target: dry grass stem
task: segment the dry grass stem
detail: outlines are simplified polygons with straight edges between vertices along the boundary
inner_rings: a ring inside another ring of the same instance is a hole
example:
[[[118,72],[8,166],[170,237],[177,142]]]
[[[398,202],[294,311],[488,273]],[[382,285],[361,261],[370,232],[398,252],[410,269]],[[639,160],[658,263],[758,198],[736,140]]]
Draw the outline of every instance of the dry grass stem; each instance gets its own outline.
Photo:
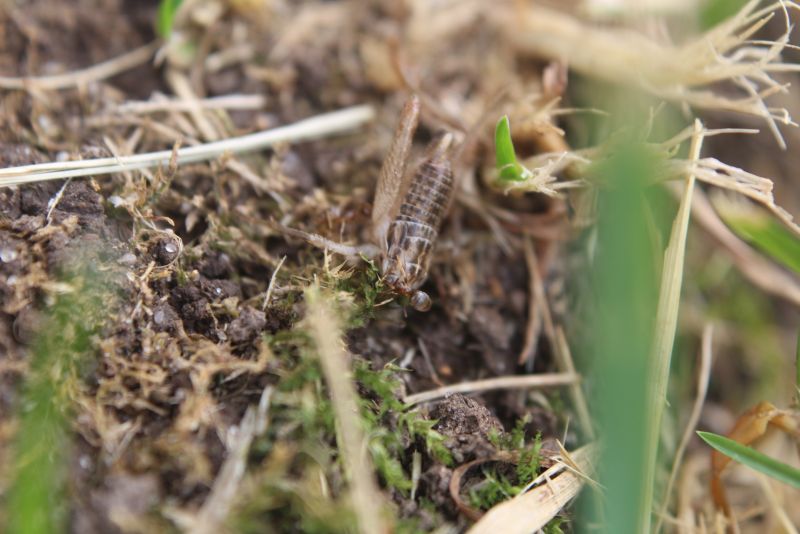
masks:
[[[594,439],[595,432],[586,397],[580,383],[575,383],[570,388],[570,393],[577,416],[583,430],[590,439]],[[555,332],[555,341],[554,350],[558,364],[565,373],[576,373],[576,370],[572,354],[563,329],[559,325]]]
[[[180,149],[177,154],[177,165],[212,160],[226,153],[240,154],[267,148],[281,142],[301,142],[347,132],[359,127],[373,119],[375,111],[369,106],[355,106],[305,119],[292,124],[247,135]],[[0,169],[0,187],[24,184],[58,179],[116,173],[169,165],[172,154],[170,150],[116,158],[99,158],[86,160],[37,164]]]
[[[366,453],[365,438],[359,419],[358,395],[350,378],[349,359],[341,338],[342,330],[331,302],[323,295],[318,287],[309,287],[305,293],[308,306],[305,324],[315,344],[324,376],[330,391],[330,395],[337,423],[339,448],[351,485],[353,507],[359,522],[358,529],[363,534],[370,534],[387,532],[386,526],[381,516],[383,505],[380,491],[376,482],[370,460]]]
[[[683,457],[687,446],[693,436],[705,402],[711,372],[713,329],[708,323],[703,329],[700,358],[700,366],[698,372],[697,394],[682,437],[675,454],[671,471],[664,493],[664,500],[661,507],[658,521],[654,530],[655,534],[658,534],[661,530],[664,519],[667,515],[673,487],[683,462]]]
[[[533,6],[517,3],[518,9],[497,10],[490,13],[500,27],[518,29],[510,34],[519,50],[538,56],[566,62],[577,72],[616,83],[640,88],[662,98],[700,108],[732,111],[765,119],[781,146],[786,146],[775,123],[793,124],[786,109],[769,108],[763,101],[773,94],[786,91],[786,87],[773,79],[774,73],[798,71],[800,66],[783,62],[780,55],[788,45],[791,26],[787,14],[787,29],[782,37],[773,42],[749,41],[750,36],[763,26],[780,10],[798,9],[798,4],[791,1],[773,2],[760,9],[761,0],[752,0],[736,15],[689,42],[678,46],[660,43],[642,34],[626,29],[598,28],[567,14],[538,5]],[[713,89],[705,89],[721,82],[727,82],[738,87],[744,94],[739,97],[728,97]]]
[[[187,103],[189,108],[188,112],[198,130],[202,133],[203,139],[207,141],[216,141],[223,137],[224,133],[219,130],[206,115],[203,108],[200,106],[199,99],[192,88],[191,83],[186,75],[179,71],[172,69],[168,69],[166,73],[166,81],[177,96],[182,100]]]
[[[546,335],[554,352],[557,367],[560,372],[577,375],[569,346],[562,329],[554,324],[543,280],[538,270],[538,263],[533,243],[529,235],[523,241],[523,247],[530,278],[530,299],[533,303],[531,313],[535,312],[534,320],[542,323]],[[570,386],[570,396],[582,429],[591,440],[595,435],[586,398],[578,381]],[[529,318],[529,323],[526,333],[526,347],[522,353],[523,357],[532,348],[528,348],[527,336],[529,331],[537,329],[536,325]],[[541,324],[537,330],[541,330]]]
[[[650,371],[649,415],[646,450],[649,457],[644,470],[645,484],[638,532],[650,532],[651,514],[657,462],[658,438],[665,407],[671,357],[675,337],[683,276],[685,249],[695,182],[695,176],[688,173],[679,209],[674,220],[669,243],[665,253],[656,319]],[[699,159],[703,140],[703,127],[698,119],[695,123],[695,136],[692,141],[689,153],[691,162]]]
[[[230,511],[246,469],[247,458],[253,438],[263,433],[267,427],[267,418],[272,389],[269,385],[263,392],[258,408],[248,408],[232,438],[228,454],[212,487],[211,492],[200,509],[192,526],[189,531],[199,534],[212,534],[220,531]]]
[[[523,237],[523,245],[529,277],[528,290],[529,294],[528,303],[528,316],[523,347],[518,358],[518,365],[524,365],[530,362],[529,369],[533,369],[536,348],[542,328],[543,316],[551,317],[549,306],[544,295],[544,289],[534,251],[532,240],[528,234]]]
[[[82,70],[78,70],[58,75],[35,77],[12,77],[0,76],[0,89],[37,91],[38,90],[54,90],[75,87],[80,87],[112,77],[147,62],[154,54],[159,46],[159,42],[153,42],[117,57]]]
[[[556,387],[577,384],[580,380],[580,376],[575,373],[553,373],[545,374],[507,376],[461,383],[445,386],[431,390],[410,395],[404,398],[405,404],[412,405],[439,399],[455,393],[473,393],[501,389],[528,389],[546,387]]]
[[[569,454],[569,460],[559,461],[539,476],[534,482],[529,491],[499,504],[487,512],[467,533],[471,534],[526,534],[537,531],[542,528],[565,506],[576,496],[586,480],[594,470],[597,453],[597,445],[589,444]]]
[[[263,301],[262,310],[266,310],[269,307],[272,295],[274,291],[276,278],[287,257],[285,254],[280,260],[273,272]]]
[[[755,476],[769,506],[769,510],[773,516],[773,522],[778,524],[786,534],[798,534],[797,526],[793,522],[786,510],[782,498],[775,492],[775,481],[767,476],[760,473],[755,473]]]
[[[146,101],[129,101],[111,108],[108,112],[116,114],[147,114],[163,112],[185,112],[198,108],[205,110],[245,110],[262,109],[267,103],[267,97],[257,94],[231,94],[190,101],[179,98],[171,98],[163,96],[158,99]]]

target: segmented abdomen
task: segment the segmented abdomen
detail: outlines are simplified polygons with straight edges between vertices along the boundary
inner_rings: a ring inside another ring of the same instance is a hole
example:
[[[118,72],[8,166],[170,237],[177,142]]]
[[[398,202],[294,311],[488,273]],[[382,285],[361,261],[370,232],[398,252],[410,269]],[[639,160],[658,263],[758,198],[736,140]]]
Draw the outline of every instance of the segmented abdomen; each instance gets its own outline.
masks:
[[[411,181],[396,216],[389,226],[387,238],[388,252],[387,257],[390,270],[397,269],[400,279],[404,281],[409,291],[422,285],[426,277],[433,249],[440,225],[448,208],[453,191],[453,180],[452,171],[449,161],[444,158],[436,158],[423,163]]]

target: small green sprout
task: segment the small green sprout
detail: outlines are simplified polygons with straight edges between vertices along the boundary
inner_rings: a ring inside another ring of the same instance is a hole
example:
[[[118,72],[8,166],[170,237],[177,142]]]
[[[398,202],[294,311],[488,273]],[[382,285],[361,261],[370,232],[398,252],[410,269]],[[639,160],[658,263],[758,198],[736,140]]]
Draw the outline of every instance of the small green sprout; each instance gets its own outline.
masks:
[[[531,175],[530,171],[518,163],[511,137],[509,120],[507,115],[501,118],[497,123],[495,133],[496,165],[499,175],[499,181],[523,181],[529,178]]]

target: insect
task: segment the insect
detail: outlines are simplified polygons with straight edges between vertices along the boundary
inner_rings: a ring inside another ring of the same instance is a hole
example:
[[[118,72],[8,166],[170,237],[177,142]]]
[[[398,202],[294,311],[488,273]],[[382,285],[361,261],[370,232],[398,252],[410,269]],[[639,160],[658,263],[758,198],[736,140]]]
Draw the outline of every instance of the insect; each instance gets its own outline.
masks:
[[[412,173],[406,172],[413,139],[419,120],[420,100],[413,94],[406,103],[401,113],[392,143],[382,165],[377,184],[372,213],[372,244],[349,246],[329,240],[319,235],[283,227],[286,233],[304,239],[315,246],[348,256],[379,260],[380,270],[384,281],[394,293],[407,296],[412,307],[419,311],[428,311],[432,303],[431,298],[419,289],[426,280],[440,226],[452,200],[454,189],[452,166],[449,154],[454,138],[452,133],[442,134],[431,142],[422,161]]]

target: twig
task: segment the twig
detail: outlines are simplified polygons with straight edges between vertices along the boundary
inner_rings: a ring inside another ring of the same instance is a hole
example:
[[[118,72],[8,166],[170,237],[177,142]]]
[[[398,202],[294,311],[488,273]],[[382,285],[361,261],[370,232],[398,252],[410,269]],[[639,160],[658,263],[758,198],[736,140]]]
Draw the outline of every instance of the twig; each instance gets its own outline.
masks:
[[[269,306],[272,294],[274,290],[276,278],[278,273],[283,265],[285,261],[287,256],[285,254],[280,260],[272,274],[265,296],[264,301],[262,306],[262,310],[265,311]]]
[[[454,393],[472,393],[500,389],[528,389],[544,387],[554,387],[574,384],[580,382],[580,376],[574,373],[554,373],[550,374],[539,374],[515,376],[507,376],[468,382],[464,382],[406,396],[404,401],[408,406],[441,398]]]
[[[676,330],[683,275],[685,249],[695,182],[695,176],[691,173],[687,175],[682,199],[672,227],[669,244],[665,253],[656,319],[654,341],[651,356],[649,383],[651,387],[648,401],[650,405],[645,451],[648,456],[644,474],[644,493],[637,532],[650,532],[658,446],[658,438],[665,406],[671,358]],[[697,161],[700,155],[703,139],[703,127],[698,119],[694,123],[695,133],[689,151],[690,161]]]
[[[223,135],[205,114],[203,109],[199,103],[200,100],[194,92],[187,76],[183,73],[174,69],[167,69],[166,76],[166,80],[169,85],[177,96],[189,104],[189,108],[188,112],[198,129],[202,134],[205,141],[218,141]]]
[[[125,54],[82,70],[78,70],[58,75],[35,77],[10,77],[0,76],[0,89],[19,90],[53,90],[85,85],[109,78],[142,64],[151,58],[161,43],[153,42]]]
[[[595,433],[585,394],[580,384],[576,383],[570,387],[570,392],[577,416],[583,430],[590,439],[595,439]],[[576,373],[576,371],[570,348],[563,330],[559,325],[555,332],[555,341],[554,352],[561,370],[568,373]]]
[[[334,134],[340,134],[354,129],[373,119],[375,110],[369,106],[355,106],[305,119],[292,124],[242,136],[180,149],[177,155],[177,165],[212,160],[226,153],[246,153],[266,148],[280,142],[299,142],[317,139]],[[167,165],[172,155],[171,149],[157,152],[114,158],[102,158],[64,162],[53,162],[0,169],[0,187],[74,177],[115,173]]]
[[[62,198],[64,193],[66,189],[70,184],[71,180],[66,180],[54,197],[49,200],[48,204],[46,217],[45,219],[48,225],[51,223],[52,214],[55,209]]]
[[[528,287],[529,294],[528,301],[528,317],[523,347],[518,358],[518,365],[524,365],[530,362],[529,370],[533,368],[533,363],[536,347],[542,327],[542,315],[549,314],[549,309],[541,309],[549,307],[543,294],[543,286],[538,270],[538,263],[536,259],[530,235],[524,235],[523,243],[529,280]],[[543,307],[541,300],[545,300]]]
[[[559,372],[577,374],[567,340],[561,328],[555,326],[553,320],[543,281],[538,271],[538,263],[534,247],[530,236],[526,236],[523,242],[524,251],[530,275],[531,291],[531,298],[540,314],[545,333],[553,349]],[[587,402],[580,383],[575,383],[570,388],[570,396],[581,426],[586,435],[593,439],[595,435]]]
[[[665,516],[666,517],[672,491],[678,472],[683,461],[683,455],[690,440],[694,435],[694,431],[699,420],[706,397],[710,378],[712,358],[712,345],[713,327],[708,323],[703,330],[700,363],[698,375],[697,393],[693,407],[683,435],[676,452],[669,478],[664,494],[664,500],[659,514],[659,518],[654,530],[655,534],[659,533],[662,527]]]
[[[371,462],[366,454],[365,439],[358,416],[359,410],[355,388],[349,377],[350,373],[347,365],[348,357],[341,338],[341,328],[331,304],[321,293],[319,287],[309,287],[305,293],[308,307],[306,325],[315,344],[324,376],[329,388],[331,400],[338,427],[337,438],[340,448],[340,453],[351,483],[353,507],[357,518],[359,531],[363,534],[370,534],[388,532],[381,516],[382,503],[381,494],[372,472]]]

